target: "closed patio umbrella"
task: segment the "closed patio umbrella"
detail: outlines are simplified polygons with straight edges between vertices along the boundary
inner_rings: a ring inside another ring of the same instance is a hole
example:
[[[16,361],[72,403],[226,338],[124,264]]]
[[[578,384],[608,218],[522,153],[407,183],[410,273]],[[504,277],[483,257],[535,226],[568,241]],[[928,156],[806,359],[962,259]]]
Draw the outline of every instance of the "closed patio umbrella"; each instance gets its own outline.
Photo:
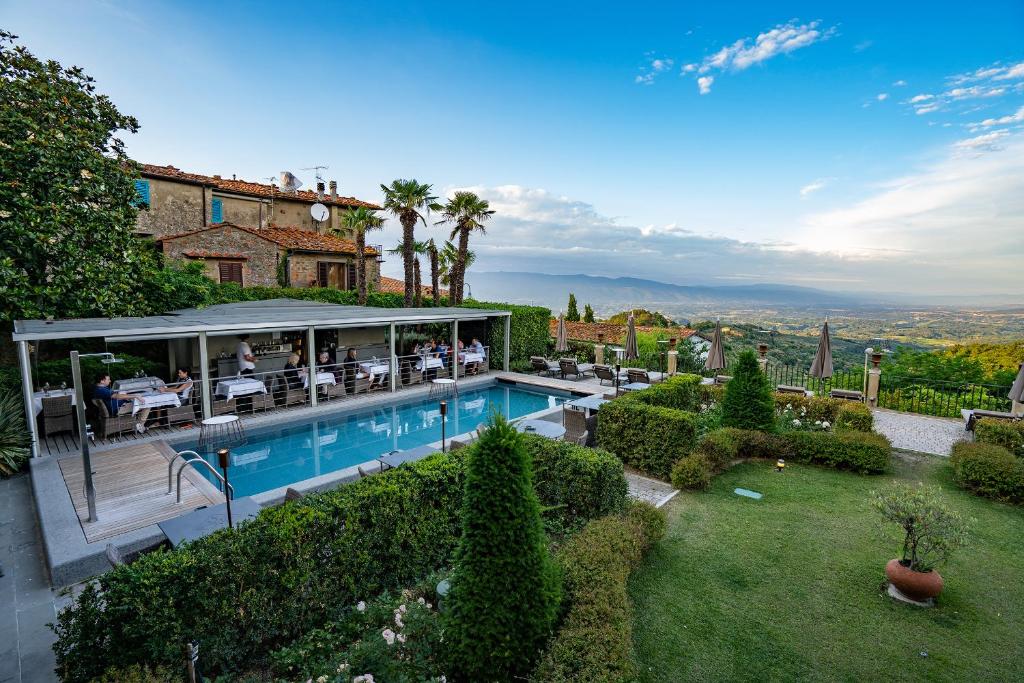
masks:
[[[564,315],[560,314],[557,327],[555,351],[558,352],[567,352],[569,349]]]
[[[724,350],[721,337],[721,325],[719,320],[716,324],[716,326],[711,346],[704,364],[705,369],[716,370],[724,369],[726,365],[724,354]]]
[[[639,355],[636,333],[634,316],[630,312],[628,319],[626,336],[624,350],[626,360],[631,360],[638,359]]]
[[[814,377],[822,380],[830,378],[833,373],[833,362],[828,324],[826,320],[821,331],[818,347],[810,369],[809,374]]]
[[[1011,388],[1008,397],[1013,401],[1020,403],[1024,403],[1024,362],[1019,366],[1019,371]]]

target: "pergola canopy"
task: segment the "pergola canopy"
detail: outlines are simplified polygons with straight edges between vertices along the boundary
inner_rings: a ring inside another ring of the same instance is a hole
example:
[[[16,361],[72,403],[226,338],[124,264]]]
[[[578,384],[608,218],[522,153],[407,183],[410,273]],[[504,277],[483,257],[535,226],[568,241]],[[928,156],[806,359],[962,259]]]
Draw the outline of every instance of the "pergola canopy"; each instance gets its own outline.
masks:
[[[56,320],[15,320],[13,339],[17,341],[102,337],[110,341],[193,336],[203,332],[210,335],[310,327],[350,327],[379,325],[436,323],[510,316],[509,311],[450,307],[439,308],[395,309],[342,305],[285,298],[214,305],[199,309],[184,309],[157,316],[114,318],[91,318]]]

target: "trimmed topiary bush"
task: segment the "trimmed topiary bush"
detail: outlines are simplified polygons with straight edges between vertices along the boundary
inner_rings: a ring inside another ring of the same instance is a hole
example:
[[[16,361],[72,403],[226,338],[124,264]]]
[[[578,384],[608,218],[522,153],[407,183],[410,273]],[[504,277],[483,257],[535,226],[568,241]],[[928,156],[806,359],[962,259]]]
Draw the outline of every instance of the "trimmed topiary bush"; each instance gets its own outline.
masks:
[[[681,490],[707,490],[710,486],[712,475],[711,469],[708,459],[701,453],[692,453],[677,461],[673,467],[671,474],[671,482],[674,487]]]
[[[838,411],[833,424],[836,430],[868,432],[873,432],[873,414],[866,404],[853,401],[839,401]]]
[[[957,442],[953,447],[950,461],[953,468],[954,478],[958,485],[981,496],[1018,504],[1024,503],[1024,460],[1015,456],[1004,447],[990,443]]]
[[[691,412],[698,412],[700,405],[700,386],[701,379],[698,375],[686,374],[678,374],[652,386],[648,389],[632,394],[636,399],[649,405],[676,409]]]
[[[518,432],[501,415],[496,415],[467,457],[462,513],[462,537],[459,544],[447,607],[445,641],[450,649],[450,670],[458,681],[509,681],[528,675],[555,622],[560,595],[560,580],[557,568],[550,560],[540,514],[540,503],[533,489],[530,458]]]
[[[805,462],[867,474],[875,474],[887,471],[890,461],[892,447],[887,438],[879,434],[855,431],[837,433],[819,432],[787,432],[782,438],[788,458],[798,462]]]
[[[776,429],[773,389],[767,376],[760,370],[755,353],[748,350],[739,355],[731,380],[727,383],[723,400],[723,426],[772,432]]]
[[[1024,420],[1018,420],[1014,421],[994,419],[980,419],[975,425],[975,440],[980,443],[993,444],[1005,448],[1018,457],[1024,458]]]
[[[649,475],[668,480],[673,463],[691,450],[696,442],[698,423],[696,415],[679,410],[649,405],[640,396],[643,392],[636,392],[605,404],[598,415],[597,441],[601,447],[615,454],[626,464]]]
[[[618,683],[637,679],[637,668],[632,643],[633,610],[627,589],[628,578],[647,550],[664,534],[665,522],[663,514],[646,504],[634,503],[627,514],[610,516],[591,522],[562,548],[559,559],[564,571],[566,594],[570,607],[561,627],[549,646],[531,679],[538,683]]]

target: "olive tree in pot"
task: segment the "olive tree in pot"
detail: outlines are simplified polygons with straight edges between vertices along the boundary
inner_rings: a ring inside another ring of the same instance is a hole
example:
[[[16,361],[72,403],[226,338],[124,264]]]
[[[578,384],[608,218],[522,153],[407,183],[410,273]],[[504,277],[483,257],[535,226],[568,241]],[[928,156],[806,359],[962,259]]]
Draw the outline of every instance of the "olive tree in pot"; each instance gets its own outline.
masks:
[[[918,602],[924,602],[939,596],[945,582],[935,568],[945,562],[955,550],[964,544],[968,536],[969,522],[942,502],[939,488],[922,485],[914,486],[896,482],[889,490],[879,493],[872,492],[873,504],[885,520],[899,525],[905,531],[901,557],[892,559],[886,566],[886,574],[891,584],[904,596]]]

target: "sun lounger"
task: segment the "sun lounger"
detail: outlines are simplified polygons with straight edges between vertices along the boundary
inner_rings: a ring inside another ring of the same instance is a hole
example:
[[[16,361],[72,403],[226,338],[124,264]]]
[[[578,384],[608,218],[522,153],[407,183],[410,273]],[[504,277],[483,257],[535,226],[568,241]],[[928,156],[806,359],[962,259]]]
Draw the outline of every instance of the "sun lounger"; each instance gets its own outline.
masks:
[[[643,383],[648,385],[661,382],[666,376],[662,373],[654,371],[650,371],[640,368],[627,368],[627,377],[628,383]]]
[[[725,385],[728,381],[732,379],[732,376],[722,375],[716,375],[714,378],[714,384],[719,385]]]
[[[972,410],[968,409],[962,409],[961,413],[965,421],[965,431],[973,431],[978,420],[983,418],[1007,420],[1014,421],[1021,420],[1022,416],[1016,415],[1008,412],[994,411],[979,409]]]
[[[589,373],[594,374],[594,365],[589,363],[578,363],[574,358],[561,358],[558,364],[563,379],[568,375],[573,375],[578,378]]]
[[[557,372],[560,372],[560,365],[543,357],[537,356],[531,356],[531,364],[534,370],[540,375],[549,374],[547,375],[552,375]]]

